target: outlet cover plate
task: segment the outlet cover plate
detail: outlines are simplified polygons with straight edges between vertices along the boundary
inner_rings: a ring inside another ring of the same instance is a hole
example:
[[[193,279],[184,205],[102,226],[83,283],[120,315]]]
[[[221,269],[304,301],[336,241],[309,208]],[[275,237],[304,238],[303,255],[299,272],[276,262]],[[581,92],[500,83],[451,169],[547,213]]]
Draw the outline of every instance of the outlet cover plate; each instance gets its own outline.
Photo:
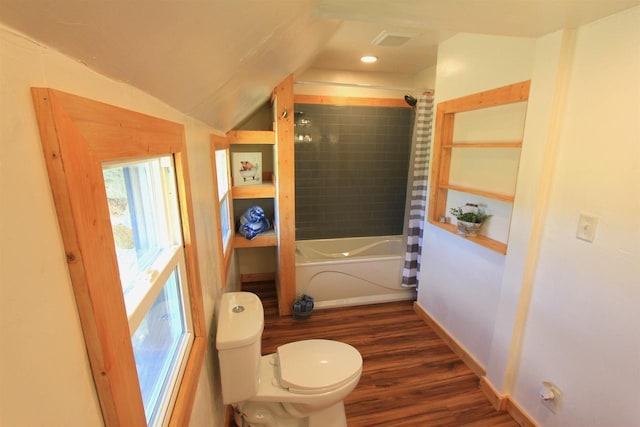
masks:
[[[581,214],[579,219],[578,226],[576,234],[576,238],[589,242],[593,242],[595,238],[595,234],[598,222],[598,218],[594,216],[586,214]]]

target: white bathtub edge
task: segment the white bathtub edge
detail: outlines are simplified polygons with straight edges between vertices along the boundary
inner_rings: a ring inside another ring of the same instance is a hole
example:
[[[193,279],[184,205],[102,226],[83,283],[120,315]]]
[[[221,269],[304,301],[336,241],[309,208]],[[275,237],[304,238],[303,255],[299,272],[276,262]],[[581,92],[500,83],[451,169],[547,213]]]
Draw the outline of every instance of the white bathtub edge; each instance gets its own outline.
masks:
[[[347,298],[316,302],[313,308],[320,309],[343,307],[352,306],[373,304],[393,302],[409,300],[416,300],[416,292],[411,289],[407,289],[407,292],[397,293],[393,294],[373,295]]]

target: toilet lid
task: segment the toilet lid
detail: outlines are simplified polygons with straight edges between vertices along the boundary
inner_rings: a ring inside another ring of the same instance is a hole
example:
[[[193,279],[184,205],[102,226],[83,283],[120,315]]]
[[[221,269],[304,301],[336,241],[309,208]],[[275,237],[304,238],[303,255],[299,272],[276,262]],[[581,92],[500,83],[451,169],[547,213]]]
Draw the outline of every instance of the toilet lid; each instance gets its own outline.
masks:
[[[320,393],[335,389],[350,381],[355,377],[360,375],[362,367],[362,358],[359,352],[353,347],[345,343],[328,340],[315,339],[295,342],[278,347],[277,352],[279,361],[280,379],[281,385],[293,392],[306,393]]]

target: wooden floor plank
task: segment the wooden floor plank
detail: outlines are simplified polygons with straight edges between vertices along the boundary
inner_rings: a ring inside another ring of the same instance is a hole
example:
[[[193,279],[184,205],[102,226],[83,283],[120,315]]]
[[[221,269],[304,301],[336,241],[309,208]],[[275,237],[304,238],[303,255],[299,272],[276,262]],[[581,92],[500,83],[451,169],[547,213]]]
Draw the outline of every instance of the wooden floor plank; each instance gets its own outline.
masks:
[[[262,300],[265,312],[265,327],[262,343],[262,354],[274,353],[278,346],[298,340],[318,338],[331,339],[349,343],[358,349],[363,357],[363,372],[358,387],[344,400],[349,427],[407,427],[420,426],[517,427],[518,423],[506,412],[496,412],[479,388],[479,381],[475,374],[454,354],[443,340],[414,313],[412,301],[407,301],[343,308],[316,310],[309,319],[301,320],[279,316],[274,282],[245,283],[243,290],[256,293]]]

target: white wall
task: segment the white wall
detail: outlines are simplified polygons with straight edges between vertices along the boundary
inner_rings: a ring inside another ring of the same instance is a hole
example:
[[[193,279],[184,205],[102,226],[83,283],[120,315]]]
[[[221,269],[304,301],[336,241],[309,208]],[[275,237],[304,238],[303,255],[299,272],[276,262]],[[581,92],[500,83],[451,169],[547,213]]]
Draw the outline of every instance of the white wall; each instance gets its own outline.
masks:
[[[212,129],[132,87],[97,74],[80,64],[0,25],[0,85],[1,91],[0,166],[2,208],[0,212],[0,275],[0,319],[0,424],[10,426],[58,425],[86,427],[102,425],[102,418],[84,345],[41,146],[30,90],[32,86],[49,87],[185,124],[194,204],[195,225],[206,316],[211,319],[219,292],[215,242],[218,237],[214,228],[213,187],[209,154],[209,134]],[[222,425],[224,412],[215,389],[217,373],[213,364],[211,346],[202,372],[192,419],[193,426]]]
[[[348,97],[395,98],[402,98],[406,93],[416,97],[421,95],[422,90],[403,90],[405,88],[428,89],[433,89],[433,68],[426,69],[415,75],[400,73],[391,73],[359,72],[323,69],[312,68],[305,70],[301,75],[295,75],[295,81],[314,82],[328,82],[399,88],[403,88],[401,90],[374,89],[359,87],[323,85],[298,84],[294,85],[294,94],[334,96]]]
[[[485,366],[488,362],[496,312],[498,307],[505,257],[484,247],[479,246],[439,228],[426,224],[424,232],[424,242],[418,302],[472,354],[481,365]],[[439,45],[436,78],[436,103],[466,95],[530,79],[535,49],[535,39],[459,34]]]
[[[413,84],[412,86],[420,88],[434,89],[435,87],[436,72],[437,68],[436,66],[432,66],[421,71],[417,73],[413,76]]]
[[[513,385],[523,327],[530,298],[533,272],[536,264],[542,226],[547,205],[548,191],[552,182],[553,168],[555,164],[555,150],[558,144],[560,120],[552,120],[562,116],[570,61],[573,37],[573,31],[559,31],[536,40],[535,62],[532,74],[532,86],[527,108],[527,118],[516,189],[516,198],[513,206],[508,253],[506,257],[494,327],[487,372],[488,379],[504,393],[510,393]],[[514,337],[514,329],[518,330]]]
[[[515,398],[538,420],[546,426],[640,426],[640,285],[640,225],[634,215],[640,210],[640,7],[630,10],[577,29],[575,48],[548,209],[541,245],[514,393]],[[541,380],[553,381],[563,392],[561,407],[556,416],[541,406],[536,396]],[[583,212],[600,217],[595,239],[592,244],[575,238],[579,215]]]
[[[640,328],[640,227],[633,216],[640,206],[640,7],[635,8],[570,31],[563,31],[532,40],[461,34],[441,44],[436,85],[437,102],[532,77],[532,86],[514,208],[508,254],[505,258],[427,225],[425,247],[418,302],[487,369],[487,378],[498,391],[507,394],[541,426],[640,426]],[[538,392],[544,379],[560,387],[563,394],[556,415],[540,404]],[[600,218],[593,244],[575,238],[579,215],[584,212]],[[460,259],[466,259],[468,270],[457,268]]]

